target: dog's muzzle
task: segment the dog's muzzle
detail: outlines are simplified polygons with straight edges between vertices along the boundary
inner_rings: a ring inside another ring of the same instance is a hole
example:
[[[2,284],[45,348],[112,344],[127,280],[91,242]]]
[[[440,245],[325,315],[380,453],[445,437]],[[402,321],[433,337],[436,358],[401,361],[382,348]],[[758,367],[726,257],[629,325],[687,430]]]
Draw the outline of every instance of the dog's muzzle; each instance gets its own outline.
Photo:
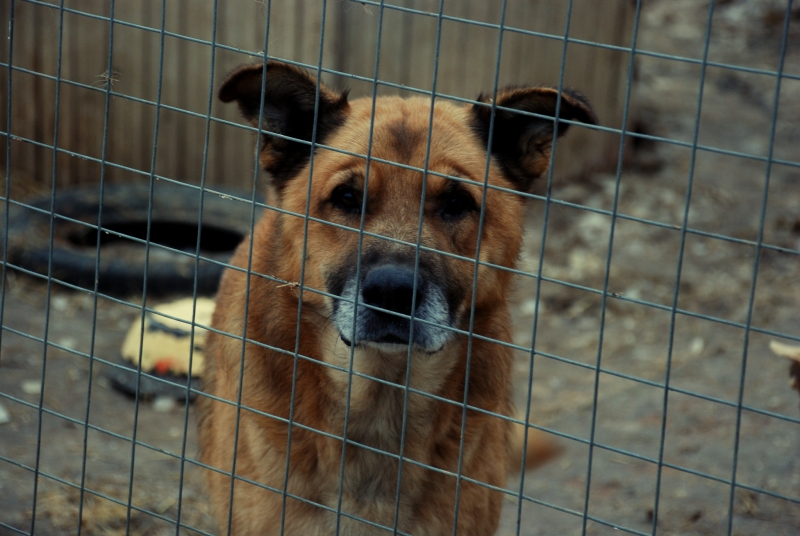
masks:
[[[360,285],[356,285],[354,276],[345,285],[340,300],[334,300],[334,321],[345,344],[374,346],[385,351],[405,351],[410,343],[427,354],[440,351],[452,334],[446,328],[451,326],[451,314],[444,294],[439,287],[422,277],[411,267],[393,264],[385,264],[368,269]],[[413,333],[410,320],[413,311]]]

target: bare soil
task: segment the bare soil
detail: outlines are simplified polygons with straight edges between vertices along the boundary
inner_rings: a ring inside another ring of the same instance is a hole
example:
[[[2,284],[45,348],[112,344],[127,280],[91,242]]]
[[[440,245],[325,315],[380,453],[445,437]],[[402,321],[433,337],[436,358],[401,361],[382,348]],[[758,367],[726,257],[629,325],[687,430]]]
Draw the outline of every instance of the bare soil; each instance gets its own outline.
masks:
[[[533,201],[520,269],[543,277],[537,301],[537,279],[520,275],[514,304],[515,344],[536,348],[536,356],[518,352],[518,403],[526,408],[531,364],[530,421],[554,433],[564,452],[553,463],[525,475],[521,513],[519,535],[611,534],[618,527],[633,533],[688,535],[800,535],[800,411],[797,394],[788,384],[788,362],[768,351],[771,339],[800,345],[800,63],[800,11],[794,7],[784,69],[779,94],[773,72],[777,69],[786,2],[769,0],[720,0],[715,10],[701,101],[699,100],[708,6],[691,0],[650,0],[643,8],[637,49],[692,59],[684,62],[653,55],[637,56],[633,105],[637,131],[670,141],[628,141],[624,169],[553,186],[552,198],[569,204]],[[83,534],[171,534],[175,520],[208,532],[212,530],[197,468],[179,456],[195,457],[194,407],[159,408],[147,399],[139,403],[112,388],[103,373],[104,364],[75,353],[115,359],[125,332],[141,312],[136,307],[66,289],[37,280],[11,271],[7,278],[0,352],[0,402],[11,419],[0,427],[0,535],[28,533],[35,515],[35,534],[76,534],[79,508],[83,499]],[[499,534],[517,534],[518,502],[510,495]],[[774,133],[771,125],[777,95],[779,105]],[[699,145],[718,150],[692,150],[695,134]],[[103,495],[78,492],[83,478],[86,488]],[[768,156],[796,164],[767,163]],[[750,71],[732,70],[719,65],[738,65]],[[41,472],[34,483],[33,466]]]

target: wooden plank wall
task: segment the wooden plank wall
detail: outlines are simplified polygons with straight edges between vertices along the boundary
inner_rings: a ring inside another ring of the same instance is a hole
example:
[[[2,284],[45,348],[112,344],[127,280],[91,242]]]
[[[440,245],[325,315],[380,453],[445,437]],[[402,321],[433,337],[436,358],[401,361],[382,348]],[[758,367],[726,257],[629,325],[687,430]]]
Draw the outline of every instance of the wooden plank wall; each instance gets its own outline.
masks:
[[[155,157],[155,174],[197,185],[203,172],[207,112],[210,95],[225,74],[237,65],[259,60],[256,55],[266,48],[269,55],[317,66],[322,49],[322,67],[371,78],[374,74],[380,8],[348,0],[327,0],[323,44],[320,48],[324,0],[220,0],[217,15],[216,42],[228,48],[216,48],[213,75],[211,65],[214,14],[212,0],[168,0],[163,4],[165,32],[163,43],[163,67],[160,71],[162,8],[161,0],[116,0],[113,42],[113,91],[119,94],[110,99],[107,150],[106,178],[112,182],[146,180]],[[13,56],[11,134],[11,180],[51,184],[60,33],[62,37],[57,146],[80,156],[58,153],[55,178],[58,186],[98,183],[102,156],[105,96],[102,87],[107,68],[109,33],[109,3],[105,0],[66,0],[65,6],[81,13],[65,12],[61,26],[58,8],[16,0],[15,5]],[[446,0],[444,15],[465,20],[442,20],[436,92],[468,99],[493,88],[499,29],[465,22],[499,24],[501,2],[482,0]],[[432,87],[437,36],[438,0],[391,0],[391,4],[422,12],[383,10],[378,78],[383,81],[428,90]],[[570,42],[565,59],[564,85],[581,89],[592,100],[605,126],[620,128],[629,54]],[[503,32],[500,85],[527,82],[558,85],[564,40],[509,31]],[[213,121],[208,129],[207,184],[248,188],[252,186],[254,138],[249,132]],[[628,46],[632,20],[629,0],[574,0],[568,36],[592,42]],[[576,129],[559,149],[557,175],[575,175],[616,160],[619,136]],[[509,0],[505,22],[507,27],[563,36],[567,20],[567,0]],[[322,80],[335,87],[350,87],[352,97],[372,95],[372,83],[326,74]],[[0,131],[6,132],[7,67],[0,66]],[[211,116],[239,122],[235,108],[212,100]],[[153,145],[160,77],[161,85],[158,137],[154,156]],[[8,29],[10,2],[0,8],[0,28]],[[7,65],[9,40],[0,38],[0,62]],[[0,162],[5,168],[5,136],[0,136]],[[378,94],[403,93],[397,89],[379,85]]]

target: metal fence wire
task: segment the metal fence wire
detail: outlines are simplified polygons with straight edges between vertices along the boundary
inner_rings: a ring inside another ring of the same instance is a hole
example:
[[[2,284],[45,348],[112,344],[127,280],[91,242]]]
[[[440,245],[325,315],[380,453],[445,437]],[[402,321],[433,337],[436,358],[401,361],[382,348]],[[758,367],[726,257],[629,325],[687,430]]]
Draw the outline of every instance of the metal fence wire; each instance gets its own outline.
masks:
[[[197,461],[193,398],[210,396],[187,376],[177,406],[143,393],[144,382],[163,382],[141,366],[145,328],[138,329],[139,361],[128,398],[112,389],[105,371],[130,371],[117,357],[125,330],[155,316],[184,325],[192,341],[210,328],[194,309],[188,319],[157,310],[151,289],[155,264],[164,252],[187,258],[191,282],[185,291],[196,303],[203,291],[199,275],[204,266],[244,271],[206,253],[210,202],[221,198],[245,216],[244,238],[253,256],[253,228],[261,213],[278,211],[304,220],[304,253],[310,223],[336,224],[310,216],[310,195],[301,214],[278,208],[262,197],[267,186],[256,155],[244,165],[248,195],[231,193],[210,160],[216,132],[253,135],[258,130],[219,113],[215,93],[224,72],[217,64],[222,53],[235,64],[280,60],[307,69],[319,79],[362,85],[371,99],[393,92],[468,105],[477,101],[439,91],[447,66],[440,53],[444,25],[455,24],[497,36],[491,51],[462,50],[494,75],[486,94],[497,95],[508,36],[520,35],[556,44],[560,52],[546,61],[559,67],[558,79],[540,80],[522,72],[520,78],[564,88],[571,50],[601,50],[618,58],[621,115],[594,127],[575,123],[571,128],[613,141],[612,165],[574,180],[560,182],[558,161],[569,137],[553,141],[550,169],[536,194],[512,193],[529,198],[526,242],[517,268],[474,262],[469,329],[452,331],[470,338],[465,364],[470,367],[479,266],[513,273],[520,297],[512,300],[514,342],[492,341],[515,350],[518,417],[502,416],[468,404],[468,388],[459,403],[405,386],[400,454],[383,453],[404,467],[443,471],[402,455],[410,393],[460,407],[463,425],[456,482],[488,487],[506,496],[499,534],[800,534],[800,414],[786,375],[787,362],[771,354],[769,342],[783,355],[800,346],[800,220],[796,209],[800,201],[798,11],[791,0],[679,2],[637,0],[629,12],[628,43],[618,45],[574,37],[573,0],[540,1],[565,15],[559,31],[526,30],[509,14],[516,0],[493,3],[497,20],[451,14],[453,0],[296,2],[291,9],[314,7],[319,29],[312,62],[274,54],[277,0],[259,1],[253,12],[265,19],[260,53],[217,40],[219,19],[230,16],[230,6],[216,0],[183,2],[183,8],[209,11],[209,37],[170,22],[170,1],[149,2],[145,19],[120,18],[126,2],[2,1],[7,43],[0,65],[5,98],[2,131],[5,164],[3,256],[0,311],[0,534],[214,534],[202,476],[215,469]],[[498,488],[461,474],[467,410],[539,429],[564,451],[553,461]],[[430,85],[419,87],[382,78],[382,63],[412,45],[382,40],[389,19],[400,14],[413,24],[436,24]],[[366,12],[377,28],[370,76],[327,66],[332,13],[349,10]],[[154,206],[167,185],[195,203],[197,217],[188,244],[177,245],[156,241]],[[62,67],[79,53],[65,28],[88,21],[104,27],[107,40],[92,45],[105,56],[105,72],[93,83],[65,76]],[[159,136],[177,120],[203,126],[186,142],[202,148],[192,180],[158,168],[166,142]],[[66,168],[74,158],[95,166],[96,174],[85,179],[100,195],[92,221],[59,210]],[[105,249],[116,237],[144,251],[140,286],[122,297],[104,280],[104,258],[124,255]],[[149,118],[145,168],[109,157],[113,146],[135,143],[112,118],[117,102],[127,102]],[[147,185],[141,233],[106,224],[116,217],[104,200],[125,181]],[[101,100],[102,135],[92,153],[69,149],[86,111],[64,103],[63,93],[78,90]],[[197,65],[177,66],[164,51],[177,45],[202,50],[204,87],[182,87],[202,104],[190,107],[161,91]],[[58,266],[65,225],[88,237],[90,283],[63,278]],[[17,51],[42,50],[29,44],[36,20],[57,31],[54,73]],[[156,90],[152,95],[128,92],[114,66],[123,53],[139,59]],[[341,504],[324,505],[288,491],[288,450],[283,488],[270,488],[236,474],[236,458],[229,472],[231,501],[236,480],[263,487],[290,499],[332,512],[338,521],[354,517]],[[344,437],[338,484],[342,490],[347,448],[369,448],[347,437],[352,379],[383,381],[349,368],[313,361],[348,376]],[[361,215],[356,271],[360,274],[363,238],[379,238],[413,246],[417,271],[423,254],[451,255],[421,246],[422,213],[415,243],[368,233]],[[309,193],[315,153],[334,151],[431,175],[433,170],[394,163],[366,154],[321,144],[312,137],[310,151]],[[341,299],[304,283],[304,266],[296,282],[258,274],[291,288],[301,311],[308,294]],[[13,249],[35,242],[34,231],[43,235],[43,260],[37,268]],[[297,322],[294,352],[269,347],[298,363],[314,360],[299,351],[304,334]],[[147,35],[149,46],[133,51],[118,44],[121,35]],[[23,211],[25,222],[44,218],[43,227],[27,230],[14,227],[14,211]],[[263,415],[296,430],[310,429],[290,416]],[[391,526],[360,520],[381,532],[400,534],[397,514]],[[49,120],[41,122],[43,95],[54,108]],[[245,334],[226,334],[246,344],[264,345]],[[240,399],[216,401],[246,411]],[[30,81],[37,91],[19,91],[19,81]],[[458,491],[452,531],[457,534]],[[488,193],[488,163],[481,188]],[[400,483],[394,508],[400,512]],[[65,119],[79,125],[62,130]]]

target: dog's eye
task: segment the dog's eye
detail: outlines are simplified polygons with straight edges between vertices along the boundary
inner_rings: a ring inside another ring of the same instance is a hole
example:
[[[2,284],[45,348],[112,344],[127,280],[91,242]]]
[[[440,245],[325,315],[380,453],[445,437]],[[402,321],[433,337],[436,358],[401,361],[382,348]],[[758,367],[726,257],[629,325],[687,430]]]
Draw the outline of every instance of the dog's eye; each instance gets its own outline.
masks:
[[[330,198],[331,203],[337,208],[351,215],[360,215],[362,204],[359,193],[351,186],[346,184],[339,184],[333,191]]]
[[[463,217],[469,212],[476,210],[476,205],[472,196],[463,190],[456,190],[447,194],[444,198],[440,210],[441,218],[447,221],[452,221],[457,220]]]

